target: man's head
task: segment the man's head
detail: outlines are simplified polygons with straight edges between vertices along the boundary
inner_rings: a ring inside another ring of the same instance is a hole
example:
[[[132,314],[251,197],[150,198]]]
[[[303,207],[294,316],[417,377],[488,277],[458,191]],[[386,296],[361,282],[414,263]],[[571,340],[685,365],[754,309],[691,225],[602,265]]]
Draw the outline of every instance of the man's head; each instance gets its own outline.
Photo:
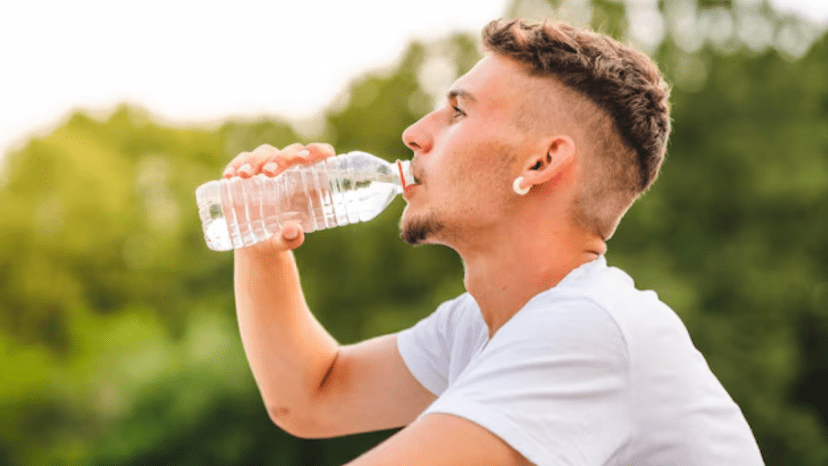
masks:
[[[484,45],[489,53],[470,72],[456,80],[443,105],[404,131],[403,140],[415,153],[413,168],[422,184],[406,194],[409,204],[402,220],[403,237],[410,242],[440,242],[453,246],[478,240],[482,242],[512,234],[507,230],[525,208],[534,221],[540,220],[542,205],[550,205],[548,218],[554,222],[565,221],[592,237],[608,238],[632,201],[651,184],[660,166],[669,129],[667,91],[654,65],[645,57],[600,35],[553,23],[532,26],[519,22],[493,22],[483,30]],[[531,208],[512,191],[512,180],[523,175],[533,191],[529,196],[534,200]]]
[[[492,22],[483,29],[484,47],[491,52],[505,56],[523,65],[530,75],[545,78],[565,88],[562,92],[535,92],[537,99],[520,116],[522,126],[531,131],[557,131],[553,126],[564,114],[588,137],[581,140],[581,156],[580,185],[573,207],[574,219],[579,226],[606,239],[612,235],[620,219],[635,199],[649,187],[656,178],[664,157],[670,129],[668,98],[669,91],[655,64],[644,55],[600,34],[549,21],[531,25],[521,20]]]

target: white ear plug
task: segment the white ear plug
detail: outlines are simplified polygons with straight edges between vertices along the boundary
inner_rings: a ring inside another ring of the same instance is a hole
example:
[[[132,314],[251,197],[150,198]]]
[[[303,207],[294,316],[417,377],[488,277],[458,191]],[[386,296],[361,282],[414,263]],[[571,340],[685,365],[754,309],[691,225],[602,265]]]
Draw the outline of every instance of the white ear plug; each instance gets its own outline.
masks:
[[[512,186],[515,193],[522,196],[528,193],[531,189],[531,185],[524,188],[520,186],[524,180],[523,176],[518,176],[514,181]]]

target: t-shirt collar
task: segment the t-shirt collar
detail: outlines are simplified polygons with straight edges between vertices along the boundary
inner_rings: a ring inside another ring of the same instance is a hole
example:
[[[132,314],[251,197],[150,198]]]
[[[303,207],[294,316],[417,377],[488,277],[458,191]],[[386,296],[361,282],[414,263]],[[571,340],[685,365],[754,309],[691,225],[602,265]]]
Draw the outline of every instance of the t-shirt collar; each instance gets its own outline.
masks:
[[[569,272],[554,288],[561,288],[569,286],[575,283],[585,276],[588,276],[599,271],[607,268],[607,263],[604,255],[600,255],[595,259],[583,264]]]

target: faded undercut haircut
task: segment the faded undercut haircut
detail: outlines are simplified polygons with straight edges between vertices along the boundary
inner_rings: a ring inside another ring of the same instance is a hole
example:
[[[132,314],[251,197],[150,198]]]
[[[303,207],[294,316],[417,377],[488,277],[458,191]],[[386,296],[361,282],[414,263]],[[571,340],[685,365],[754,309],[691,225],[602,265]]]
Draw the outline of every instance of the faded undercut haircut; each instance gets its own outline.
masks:
[[[531,24],[519,19],[510,21],[498,20],[487,24],[482,33],[484,48],[522,64],[531,76],[551,78],[590,102],[600,111],[573,111],[572,116],[592,136],[592,157],[582,161],[579,188],[573,207],[574,220],[582,228],[608,239],[613,233],[623,215],[637,197],[646,190],[656,178],[665,155],[667,142],[671,128],[668,103],[669,89],[655,64],[646,55],[623,45],[604,35],[548,20],[539,24]]]

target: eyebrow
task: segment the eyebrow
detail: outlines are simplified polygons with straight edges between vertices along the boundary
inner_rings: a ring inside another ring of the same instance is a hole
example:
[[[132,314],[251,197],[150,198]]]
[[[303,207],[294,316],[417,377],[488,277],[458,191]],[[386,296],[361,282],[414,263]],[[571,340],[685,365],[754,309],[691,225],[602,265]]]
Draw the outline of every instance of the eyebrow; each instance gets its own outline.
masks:
[[[454,99],[461,98],[475,103],[477,99],[476,99],[472,93],[463,89],[453,89],[448,92],[448,99]]]

